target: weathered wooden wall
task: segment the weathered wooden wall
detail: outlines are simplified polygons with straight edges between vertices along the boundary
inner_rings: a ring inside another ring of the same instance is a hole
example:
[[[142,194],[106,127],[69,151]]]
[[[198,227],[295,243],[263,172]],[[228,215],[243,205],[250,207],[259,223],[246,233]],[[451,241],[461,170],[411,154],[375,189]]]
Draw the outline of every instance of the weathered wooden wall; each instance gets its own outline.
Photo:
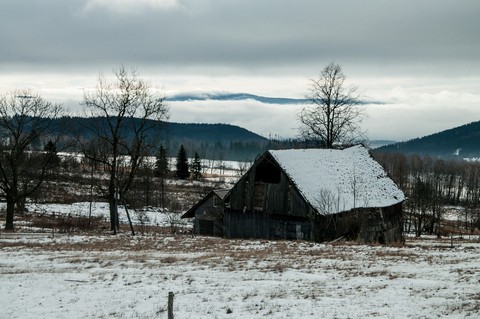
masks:
[[[401,204],[386,208],[358,209],[333,215],[323,216],[318,215],[311,218],[302,218],[284,215],[273,215],[265,212],[253,211],[238,211],[226,209],[224,213],[224,236],[228,238],[253,238],[276,239],[295,239],[310,240],[319,242],[330,241],[341,238],[348,240],[353,240],[364,243],[373,243],[390,244],[402,241],[402,211]]]
[[[365,216],[363,225],[358,240],[367,243],[377,242],[383,244],[388,244],[396,242],[401,242],[403,239],[403,224],[402,203],[396,205],[379,209],[372,210]]]
[[[217,236],[223,236],[223,204],[221,204],[221,199],[217,195],[213,194],[206,201],[196,208],[195,213],[194,229],[194,233],[198,235]],[[214,197],[220,205],[214,206]]]
[[[282,218],[282,216],[259,212],[245,212],[226,209],[224,216],[224,233],[226,238],[252,238],[275,239],[287,239],[312,240],[311,234],[312,226],[311,221],[307,219],[290,219]]]
[[[313,237],[315,241],[326,241],[336,239],[342,237],[349,240],[354,240],[364,243],[375,243],[388,244],[403,241],[402,232],[402,203],[393,206],[382,208],[368,208],[356,209],[329,216],[316,216],[313,229]]]

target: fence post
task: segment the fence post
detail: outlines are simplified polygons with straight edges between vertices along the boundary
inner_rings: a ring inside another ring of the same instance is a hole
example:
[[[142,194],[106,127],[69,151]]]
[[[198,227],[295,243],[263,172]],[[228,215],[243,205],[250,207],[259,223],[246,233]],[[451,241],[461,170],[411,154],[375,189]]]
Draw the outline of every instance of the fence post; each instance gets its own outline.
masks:
[[[55,223],[56,225],[55,220],[55,212],[52,213],[54,222],[52,226],[52,238],[55,238]]]
[[[174,294],[173,292],[169,292],[168,297],[168,319],[174,319],[173,310],[173,306]]]

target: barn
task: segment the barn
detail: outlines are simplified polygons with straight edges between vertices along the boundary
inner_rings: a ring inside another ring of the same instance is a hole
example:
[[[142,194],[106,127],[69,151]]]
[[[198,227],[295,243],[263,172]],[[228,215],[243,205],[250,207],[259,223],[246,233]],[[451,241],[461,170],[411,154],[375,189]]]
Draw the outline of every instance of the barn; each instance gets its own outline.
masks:
[[[237,182],[228,195],[228,204],[225,208],[223,220],[225,237],[232,238],[300,239],[316,241],[324,241],[344,238],[367,242],[391,243],[402,240],[402,203],[405,198],[403,193],[387,175],[385,171],[365,147],[359,145],[343,149],[299,149],[267,151],[256,160],[248,172]]]
[[[359,145],[343,149],[299,149],[267,151],[256,159],[252,166],[223,198],[222,235],[227,238],[299,239],[321,242],[344,238],[366,243],[381,243],[388,244],[402,240],[402,203],[405,198],[403,193],[388,176],[386,172],[365,147]]]

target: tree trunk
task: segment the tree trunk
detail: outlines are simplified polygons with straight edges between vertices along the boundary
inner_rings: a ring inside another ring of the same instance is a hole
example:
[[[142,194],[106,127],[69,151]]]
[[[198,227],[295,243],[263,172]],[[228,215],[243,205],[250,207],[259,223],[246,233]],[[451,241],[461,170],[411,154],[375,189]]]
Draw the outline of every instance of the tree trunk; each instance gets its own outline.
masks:
[[[14,229],[14,223],[15,201],[12,195],[7,194],[6,197],[7,206],[6,211],[6,219],[5,230],[8,231],[13,231]]]
[[[108,198],[110,217],[111,230],[116,234],[116,232],[118,228],[118,216],[117,197],[115,184],[113,180],[111,180],[109,185]]]
[[[127,206],[128,206],[127,201],[124,195],[121,196],[125,211],[126,212],[129,224],[132,234],[132,236],[135,236],[135,232],[133,226],[130,216]]]
[[[165,207],[165,184],[163,176],[161,179],[161,206],[163,210]]]
[[[145,206],[150,206],[150,177],[147,175],[145,178],[145,184],[146,182],[145,189]],[[147,173],[148,175],[148,172]]]
[[[118,228],[119,228],[118,217],[117,193],[116,182],[116,162],[115,157],[113,164],[111,168],[109,185],[108,188],[108,200],[109,204],[110,218],[111,229],[115,235]]]
[[[117,221],[116,223],[118,213],[117,212],[117,207],[116,203],[115,194],[113,193],[114,194],[109,194],[109,198],[108,200],[109,204],[110,218],[111,229],[116,235],[117,225]]]

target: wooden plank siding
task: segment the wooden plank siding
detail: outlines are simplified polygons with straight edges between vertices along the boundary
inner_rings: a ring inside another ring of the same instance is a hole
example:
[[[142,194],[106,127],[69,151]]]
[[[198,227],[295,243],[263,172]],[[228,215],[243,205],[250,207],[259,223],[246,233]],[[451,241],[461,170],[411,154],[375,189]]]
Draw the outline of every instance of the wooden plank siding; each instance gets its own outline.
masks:
[[[287,239],[312,240],[311,229],[312,231],[312,224],[310,220],[306,219],[301,219],[297,220],[291,219],[286,219],[279,215],[273,215],[262,212],[254,211],[249,211],[243,212],[226,209],[224,213],[224,233],[227,238],[252,238],[275,239]]]
[[[217,236],[223,236],[223,202],[218,196],[211,192],[206,200],[198,206],[195,210],[194,233],[198,235]]]
[[[403,240],[402,229],[402,203],[393,206],[382,208],[364,208],[343,212],[333,215],[321,216],[319,215],[315,216],[313,224],[314,225],[312,234],[313,240],[320,242],[336,239],[342,237],[349,240],[355,240],[359,242],[368,243],[378,242],[382,244],[387,243],[399,242]]]
[[[333,215],[316,215],[309,218],[302,218],[291,216],[285,216],[256,211],[236,211],[229,209],[224,210],[224,235],[228,238],[253,238],[276,239],[292,239],[311,240],[319,242],[329,241],[341,238],[366,243],[372,243],[377,242],[382,244],[402,241],[402,205],[398,204],[390,207],[382,208],[358,209]]]

